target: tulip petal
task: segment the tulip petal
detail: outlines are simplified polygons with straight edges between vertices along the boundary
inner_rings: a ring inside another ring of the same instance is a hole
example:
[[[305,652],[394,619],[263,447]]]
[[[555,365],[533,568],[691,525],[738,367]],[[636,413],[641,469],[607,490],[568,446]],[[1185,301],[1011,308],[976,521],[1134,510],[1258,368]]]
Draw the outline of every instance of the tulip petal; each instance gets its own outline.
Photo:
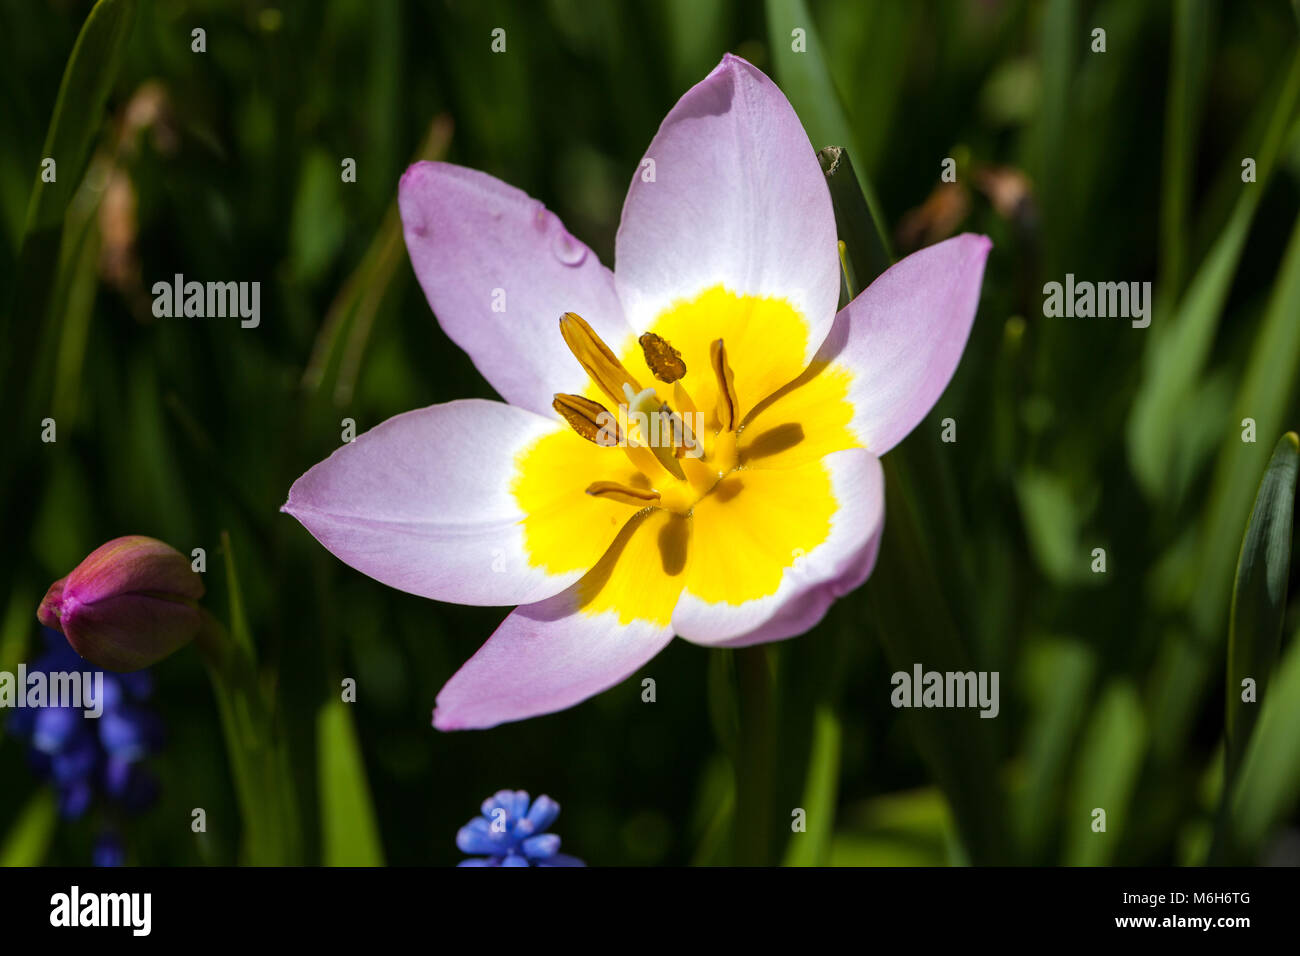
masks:
[[[469,605],[528,604],[560,592],[584,574],[585,568],[552,575],[530,561],[524,542],[524,514],[511,489],[519,454],[534,442],[564,426],[522,409],[489,400],[463,400],[404,413],[388,420],[343,446],[297,480],[282,510],[294,516],[338,559],[387,585],[429,598]],[[612,540],[619,528],[602,525],[586,528],[584,532]]]
[[[977,309],[985,263],[992,244],[986,236],[963,234],[914,253],[888,269],[841,311],[814,364],[835,371],[846,368],[853,374],[848,396],[855,409],[852,427],[868,450],[880,457],[899,442],[926,416],[948,384],[963,353]]]
[[[438,695],[432,724],[439,730],[481,729],[564,709],[619,683],[659,652],[672,639],[671,614],[681,589],[686,555],[686,519],[660,510],[645,510],[631,520],[595,568],[569,589],[545,601],[517,608],[469,661],[454,674]]]
[[[202,620],[200,610],[194,605],[138,593],[116,595],[85,604],[74,604],[66,598],[73,591],[70,584],[65,593],[61,625],[69,643],[81,657],[109,671],[133,671],[153,664],[174,652],[190,640],[198,631]]]
[[[877,561],[883,526],[875,531],[846,565],[842,574],[819,585],[813,585],[791,596],[779,610],[765,623],[751,631],[720,642],[718,646],[735,648],[786,639],[804,634],[818,624],[835,601],[860,587],[869,577]]]
[[[60,628],[60,616],[62,608],[63,592],[67,580],[66,576],[51,584],[40,604],[37,613],[38,621],[45,627],[57,630]]]
[[[645,161],[634,177],[625,202],[616,244],[616,280],[630,326],[648,330],[668,307],[720,285],[735,294],[786,299],[801,316],[807,332],[795,364],[801,369],[817,350],[833,323],[840,282],[836,229],[829,192],[813,148],[790,103],[770,79],[743,59],[728,54],[711,74],[685,94],[668,114],[644,156],[654,162],[652,182]]]
[[[834,599],[861,585],[874,566],[884,516],[884,481],[879,459],[862,449],[850,449],[829,454],[822,462],[830,475],[831,491],[838,506],[831,519],[829,534],[820,545],[793,557],[781,568],[779,582],[772,593],[740,603],[705,600],[691,590],[693,580],[699,592],[698,562],[714,563],[713,573],[736,581],[743,572],[726,568],[727,560],[748,561],[763,559],[755,549],[742,552],[736,535],[742,533],[756,540],[773,537],[761,524],[741,530],[700,524],[701,510],[697,505],[692,541],[692,570],[672,618],[677,635],[701,645],[739,646],[790,637],[804,632],[818,622]],[[781,512],[785,501],[758,502],[757,511]],[[790,476],[795,470],[791,469],[771,475]]]
[[[64,602],[92,603],[108,595],[142,592],[182,599],[198,600],[205,594],[201,576],[192,570],[190,560],[162,541],[140,535],[129,535],[110,540],[93,551],[65,578],[51,587],[51,595],[62,584],[61,598]]]
[[[672,627],[640,621],[621,628],[611,612],[593,618],[574,612],[572,602],[562,596],[515,610],[472,658],[456,672],[438,695],[433,723],[438,730],[483,729],[568,708],[625,680],[672,640]]]
[[[440,162],[420,162],[408,168],[399,185],[399,204],[407,248],[415,272],[432,309],[446,334],[470,356],[478,370],[506,401],[550,417],[554,393],[581,391],[588,379],[560,336],[558,320],[565,311],[577,312],[618,352],[631,340],[611,274],[592,252],[567,232],[556,215],[523,192],[479,171]]]

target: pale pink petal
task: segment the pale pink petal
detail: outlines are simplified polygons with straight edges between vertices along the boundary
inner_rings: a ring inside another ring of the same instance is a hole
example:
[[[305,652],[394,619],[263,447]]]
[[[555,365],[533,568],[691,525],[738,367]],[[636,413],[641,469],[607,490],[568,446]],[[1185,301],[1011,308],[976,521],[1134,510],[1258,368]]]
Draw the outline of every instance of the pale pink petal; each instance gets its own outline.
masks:
[[[581,391],[588,379],[560,336],[558,321],[566,310],[580,314],[616,350],[631,341],[611,274],[590,250],[567,232],[557,217],[539,201],[487,174],[446,163],[420,162],[407,169],[399,186],[399,203],[406,244],[412,265],[432,310],[448,336],[467,352],[482,375],[508,402],[550,416],[554,393]]]
[[[833,323],[840,281],[835,224],[829,193],[814,150],[790,103],[770,79],[746,61],[728,54],[710,75],[686,93],[667,115],[644,157],[653,161],[653,181],[649,181],[650,166],[644,161],[635,174],[625,202],[616,244],[616,278],[630,326],[639,330],[647,329],[667,306],[719,284],[738,294],[784,298],[803,316],[809,334],[804,362],[814,354]]]
[[[481,729],[565,709],[623,681],[663,649],[673,636],[670,626],[637,620],[621,625],[613,611],[594,615],[575,610],[575,594],[566,592],[544,602],[516,609],[471,659],[456,672],[438,695],[432,724],[439,730]]]
[[[584,572],[550,575],[531,564],[524,548],[522,513],[510,489],[517,455],[534,440],[562,426],[533,413],[495,401],[463,400],[404,413],[388,420],[343,446],[296,481],[283,510],[297,518],[325,547],[348,565],[394,588],[438,600],[475,605],[507,605],[533,602],[562,591]]]
[[[673,614],[676,633],[697,644],[736,646],[786,638],[805,632],[820,620],[834,599],[858,587],[870,574],[878,549],[884,514],[884,479],[879,459],[862,449],[850,449],[829,454],[823,461],[830,470],[832,489],[839,506],[832,520],[830,534],[823,544],[796,559],[785,571],[775,594],[741,604],[706,603],[685,589]]]
[[[846,366],[853,374],[848,396],[855,409],[852,426],[865,447],[878,456],[888,452],[925,417],[947,386],[963,353],[977,309],[985,262],[992,244],[986,236],[963,234],[914,253],[888,269],[841,311],[817,359]]]

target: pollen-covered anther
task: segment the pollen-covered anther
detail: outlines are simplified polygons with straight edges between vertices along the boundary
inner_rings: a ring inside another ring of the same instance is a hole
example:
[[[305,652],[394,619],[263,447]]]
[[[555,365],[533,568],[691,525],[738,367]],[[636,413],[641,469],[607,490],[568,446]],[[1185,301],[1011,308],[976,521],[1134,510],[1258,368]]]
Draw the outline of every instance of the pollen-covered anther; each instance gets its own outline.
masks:
[[[678,351],[662,337],[652,332],[646,332],[640,336],[639,340],[647,366],[658,380],[667,384],[674,383],[686,375],[687,368]]]
[[[613,447],[623,443],[624,437],[616,417],[596,401],[577,395],[558,393],[553,398],[553,407],[580,436],[602,447]]]
[[[639,508],[658,504],[661,498],[660,493],[652,489],[642,489],[611,481],[596,481],[587,487],[586,493],[592,496],[621,502]]]
[[[734,382],[734,376],[728,361],[723,339],[717,339],[711,343],[710,353],[711,363],[717,381],[718,391],[716,408],[717,414],[722,430],[729,432],[735,430],[739,419],[739,405]]]
[[[560,319],[560,331],[568,347],[591,378],[611,400],[617,404],[623,401],[623,390],[625,385],[630,386],[634,392],[641,392],[641,386],[621,363],[615,354],[582,317],[572,312],[566,312]]]

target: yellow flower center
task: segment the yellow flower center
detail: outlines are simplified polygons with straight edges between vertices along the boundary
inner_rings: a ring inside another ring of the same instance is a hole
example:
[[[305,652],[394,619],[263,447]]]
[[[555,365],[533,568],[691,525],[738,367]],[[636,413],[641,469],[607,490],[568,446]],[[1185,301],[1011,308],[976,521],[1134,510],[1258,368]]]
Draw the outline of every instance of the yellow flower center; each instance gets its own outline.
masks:
[[[635,619],[666,622],[683,587],[705,602],[737,604],[775,593],[785,569],[826,541],[837,506],[830,473],[822,459],[831,452],[861,445],[850,429],[849,370],[836,364],[808,366],[808,323],[786,300],[736,294],[717,286],[665,310],[646,333],[610,348],[580,316],[567,313],[559,330],[591,381],[582,395],[558,394],[553,405],[568,425],[538,439],[520,453],[512,489],[524,515],[525,544],[531,563],[554,574],[586,570],[581,597],[585,613],[616,610],[622,623]]]
[[[561,334],[597,389],[614,402],[614,412],[589,397],[557,393],[553,405],[579,436],[603,447],[621,446],[635,472],[632,484],[602,479],[589,484],[585,493],[638,507],[659,507],[684,516],[737,465],[737,433],[741,426],[737,394],[723,339],[716,339],[710,344],[710,367],[715,378],[716,406],[713,411],[713,428],[680,380],[689,372],[680,354],[664,337],[649,331],[639,338],[644,362],[666,393],[671,387],[672,403],[663,399],[654,387],[641,389],[637,380],[583,318],[568,312],[560,320]]]

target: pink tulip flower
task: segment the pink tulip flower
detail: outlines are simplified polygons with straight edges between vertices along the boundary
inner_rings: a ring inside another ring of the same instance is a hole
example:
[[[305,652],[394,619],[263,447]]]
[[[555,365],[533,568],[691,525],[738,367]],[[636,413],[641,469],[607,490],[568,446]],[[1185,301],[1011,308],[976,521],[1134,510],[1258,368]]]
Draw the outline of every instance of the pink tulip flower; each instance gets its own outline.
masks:
[[[882,531],[884,486],[879,458],[907,435],[938,400],[959,362],[976,312],[990,240],[967,233],[918,252],[895,264],[837,314],[840,272],[832,201],[815,153],[790,103],[766,75],[730,54],[671,109],[639,165],[624,203],[611,272],[538,201],[484,173],[444,163],[418,162],[401,178],[399,200],[407,250],[427,299],[441,325],[506,401],[458,400],[397,415],[337,450],[294,483],[284,508],[342,561],[389,586],[437,600],[472,605],[519,605],[439,693],[432,723],[441,730],[483,728],[567,708],[626,679],[678,636],[700,645],[736,647],[794,637],[814,627],[834,600],[863,584],[874,566]]]

